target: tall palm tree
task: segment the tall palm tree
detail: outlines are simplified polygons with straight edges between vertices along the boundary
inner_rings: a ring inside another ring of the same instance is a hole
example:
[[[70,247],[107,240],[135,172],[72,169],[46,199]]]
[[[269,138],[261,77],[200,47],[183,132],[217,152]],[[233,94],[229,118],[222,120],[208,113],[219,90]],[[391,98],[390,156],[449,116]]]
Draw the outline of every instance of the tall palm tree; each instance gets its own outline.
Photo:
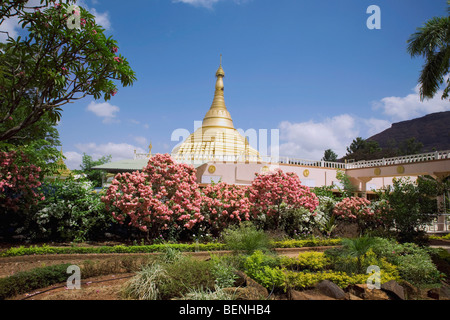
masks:
[[[437,92],[442,84],[446,81],[446,87],[441,98],[446,100],[449,96],[450,90],[450,78],[445,76],[450,72],[450,0],[447,0],[449,16],[441,17],[435,17],[426,22],[424,26],[418,28],[416,33],[412,34],[408,40],[408,46],[407,51],[412,57],[423,56],[426,60],[420,75],[419,82],[420,86],[420,97],[422,101],[426,98],[432,98]]]

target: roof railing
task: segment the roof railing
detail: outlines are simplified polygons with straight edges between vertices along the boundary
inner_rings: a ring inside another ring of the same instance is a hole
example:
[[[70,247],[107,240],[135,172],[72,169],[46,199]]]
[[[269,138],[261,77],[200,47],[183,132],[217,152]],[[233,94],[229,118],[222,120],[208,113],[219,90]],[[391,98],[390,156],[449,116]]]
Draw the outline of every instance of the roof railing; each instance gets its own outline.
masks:
[[[268,156],[246,155],[228,155],[206,154],[183,154],[172,155],[175,161],[184,162],[208,162],[212,161],[221,162],[242,162],[265,163],[283,164],[305,166],[326,168],[335,169],[355,169],[366,168],[390,165],[397,165],[422,162],[445,159],[450,159],[450,150],[438,151],[418,154],[371,160],[365,160],[345,163],[341,162],[335,162],[319,160],[310,160],[284,156]],[[134,159],[143,159],[150,158],[151,154],[141,153],[135,153]]]

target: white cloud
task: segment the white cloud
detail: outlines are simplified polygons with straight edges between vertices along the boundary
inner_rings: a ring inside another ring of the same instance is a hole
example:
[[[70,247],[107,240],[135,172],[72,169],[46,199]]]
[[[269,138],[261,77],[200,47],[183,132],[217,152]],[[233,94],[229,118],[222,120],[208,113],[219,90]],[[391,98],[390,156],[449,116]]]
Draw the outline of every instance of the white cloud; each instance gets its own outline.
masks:
[[[72,151],[68,152],[64,152],[64,156],[67,158],[64,160],[66,165],[70,170],[79,169],[82,162],[82,154],[81,154],[77,152]]]
[[[426,114],[445,111],[450,111],[450,103],[446,100],[441,100],[442,90],[438,91],[434,98],[420,101],[419,86],[415,86],[414,92],[404,97],[390,96],[392,97],[386,97],[378,101],[373,102],[372,105],[375,110],[381,109],[383,113],[391,118],[393,122],[398,121],[408,120],[426,115]]]
[[[86,110],[92,112],[99,117],[103,118],[103,123],[107,124],[116,123],[120,122],[121,121],[116,119],[116,113],[120,111],[120,108],[116,106],[110,104],[106,102],[101,103],[97,103],[93,101],[87,106]]]
[[[136,143],[138,143],[138,145],[140,145],[144,146],[148,145],[148,139],[142,136],[134,136],[133,138]]]
[[[212,8],[213,5],[219,1],[220,0],[173,0],[173,2],[180,2],[188,4],[195,6],[199,6],[208,8]]]
[[[212,9],[213,5],[214,5],[220,1],[232,1],[237,4],[243,4],[248,2],[252,0],[172,0],[172,2],[177,3],[183,3],[191,5],[198,7],[204,7],[210,9]]]
[[[94,15],[96,23],[100,25],[107,30],[111,30],[111,23],[108,12],[101,13],[99,12],[94,8],[90,8],[87,4],[85,0],[78,0],[76,4],[84,8]],[[93,6],[99,3],[96,1],[92,1]]]
[[[2,22],[0,26],[0,34],[0,43],[6,42],[8,35],[13,38],[17,38],[20,28],[18,16],[14,16]],[[85,0],[78,0],[77,3],[80,6],[87,9],[89,12],[95,16],[96,23],[100,25],[107,30],[110,30],[112,25],[110,19],[108,12],[98,12],[95,8],[91,8],[87,5]],[[33,7],[36,6],[40,6],[41,4],[40,0],[29,0],[27,6]],[[91,2],[95,5],[97,3],[95,0]],[[52,6],[51,4],[45,8]]]
[[[96,23],[100,25],[107,30],[110,30],[111,28],[111,23],[108,12],[100,13],[94,8],[91,8],[93,9],[87,10],[95,16],[95,19]]]
[[[75,148],[79,151],[75,151],[63,152],[66,158],[65,163],[69,169],[80,169],[80,165],[82,161],[82,154],[85,153],[91,156],[93,160],[97,160],[101,157],[111,155],[112,157],[112,161],[118,161],[126,159],[132,159],[134,155],[134,149],[138,153],[145,153],[149,151],[131,144],[123,143],[116,143],[110,142],[105,144],[89,143],[80,143],[75,145]]]
[[[8,35],[13,38],[16,38],[18,35],[18,31],[19,27],[18,23],[19,21],[17,17],[13,17],[4,21],[0,26],[0,37],[0,42],[6,42]]]
[[[366,129],[366,133],[363,138],[368,138],[387,129],[391,127],[392,123],[390,121],[381,119],[371,118],[369,119],[362,119],[361,121],[364,125]]]
[[[279,150],[280,156],[291,156],[305,159],[318,160],[323,157],[324,150],[331,149],[340,156],[345,155],[346,148],[359,133],[357,126],[357,122],[355,118],[347,114],[343,114],[331,118],[327,118],[322,122],[309,121],[300,123],[292,123],[288,121],[281,122],[279,126],[280,130],[280,146]]]

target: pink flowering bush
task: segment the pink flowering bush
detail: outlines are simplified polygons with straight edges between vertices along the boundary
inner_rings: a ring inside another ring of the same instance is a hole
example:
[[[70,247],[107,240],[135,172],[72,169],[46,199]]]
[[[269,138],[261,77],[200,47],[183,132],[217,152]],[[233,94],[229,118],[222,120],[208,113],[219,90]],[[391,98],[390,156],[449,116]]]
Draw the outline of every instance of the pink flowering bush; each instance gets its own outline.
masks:
[[[124,173],[117,174],[102,200],[111,211],[115,220],[122,224],[126,222],[131,225],[147,233],[148,238],[157,236],[164,230],[174,230],[191,229],[196,225],[202,222],[204,218],[200,212],[201,196],[197,182],[194,168],[185,164],[175,163],[169,155],[158,154],[151,158],[142,172]]]
[[[231,185],[224,182],[217,183],[206,186],[202,191],[202,213],[205,218],[205,222],[210,232],[216,235],[229,226],[238,224],[242,221],[249,221],[251,218],[251,204],[248,195],[249,189],[247,186]]]
[[[43,194],[38,193],[37,189],[41,184],[41,168],[29,163],[28,157],[22,152],[11,151],[9,152],[0,152],[0,207],[12,210],[16,212],[20,209],[28,209],[33,205],[37,204],[39,200],[44,200]]]
[[[337,203],[334,208],[333,213],[336,217],[344,221],[357,223],[359,231],[362,233],[366,230],[375,228],[383,224],[383,219],[388,209],[388,204],[384,202],[374,205],[368,199],[359,197],[348,197]]]
[[[344,199],[336,204],[333,213],[338,217],[344,219],[356,220],[359,217],[370,216],[374,214],[370,206],[371,202],[365,198],[357,197],[349,197]]]
[[[298,176],[294,173],[285,173],[281,170],[277,170],[273,172],[262,174],[258,174],[251,186],[249,198],[253,206],[253,213],[256,215],[270,218],[276,230],[279,225],[282,218],[285,213],[300,209],[304,209],[310,213],[314,212],[319,203],[317,196],[311,191],[309,187],[303,186]]]

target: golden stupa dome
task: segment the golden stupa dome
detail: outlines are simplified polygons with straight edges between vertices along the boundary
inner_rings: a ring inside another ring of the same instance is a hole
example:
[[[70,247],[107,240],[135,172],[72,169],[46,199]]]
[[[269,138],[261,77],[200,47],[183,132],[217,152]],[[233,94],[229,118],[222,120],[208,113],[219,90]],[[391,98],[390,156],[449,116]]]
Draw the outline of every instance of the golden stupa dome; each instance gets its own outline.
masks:
[[[172,153],[176,159],[191,158],[217,160],[232,160],[237,161],[240,159],[249,161],[249,155],[256,160],[260,157],[258,151],[251,147],[248,142],[234,127],[231,116],[225,104],[224,95],[224,84],[223,80],[225,73],[221,64],[216,73],[216,81],[214,98],[210,108],[203,120],[202,127],[198,129],[192,134],[178,147],[173,150]]]

